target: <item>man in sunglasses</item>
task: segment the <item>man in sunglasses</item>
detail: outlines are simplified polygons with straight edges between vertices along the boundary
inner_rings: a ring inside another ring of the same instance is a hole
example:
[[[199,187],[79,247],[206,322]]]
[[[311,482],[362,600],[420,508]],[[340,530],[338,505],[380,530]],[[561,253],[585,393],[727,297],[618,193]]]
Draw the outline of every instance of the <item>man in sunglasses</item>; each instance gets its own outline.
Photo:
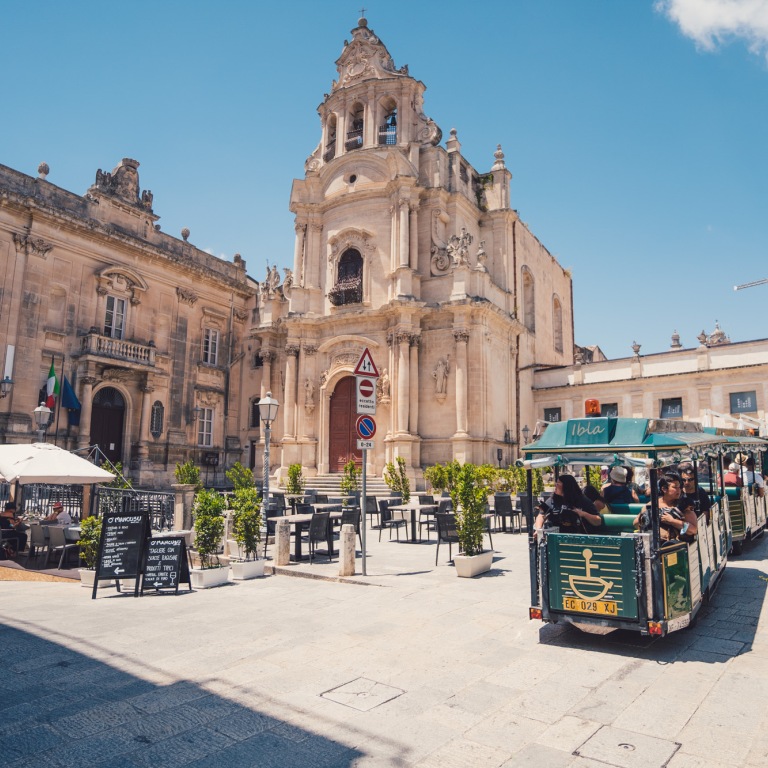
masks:
[[[681,475],[683,496],[692,500],[697,517],[702,513],[706,514],[706,520],[709,522],[711,503],[709,496],[696,482],[693,465],[689,463],[679,465],[678,470]]]

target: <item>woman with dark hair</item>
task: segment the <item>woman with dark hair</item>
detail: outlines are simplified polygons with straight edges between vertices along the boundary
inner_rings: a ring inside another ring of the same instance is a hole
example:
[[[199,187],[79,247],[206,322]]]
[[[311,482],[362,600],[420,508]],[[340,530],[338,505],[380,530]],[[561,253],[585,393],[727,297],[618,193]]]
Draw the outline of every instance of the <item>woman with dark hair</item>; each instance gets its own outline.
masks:
[[[537,507],[539,513],[534,524],[535,529],[539,530],[545,527],[558,527],[561,533],[591,533],[602,524],[602,517],[598,514],[594,505],[582,492],[575,478],[571,475],[561,475],[556,482],[555,491],[548,504],[544,503]]]

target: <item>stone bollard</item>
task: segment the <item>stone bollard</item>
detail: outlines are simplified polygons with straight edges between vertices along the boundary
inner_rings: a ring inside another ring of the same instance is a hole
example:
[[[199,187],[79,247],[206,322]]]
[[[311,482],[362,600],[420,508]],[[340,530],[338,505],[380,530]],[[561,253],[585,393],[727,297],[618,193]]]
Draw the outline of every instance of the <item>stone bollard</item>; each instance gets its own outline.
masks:
[[[276,524],[275,543],[275,566],[284,566],[290,564],[290,525],[288,520],[279,518]]]
[[[350,524],[346,524],[341,527],[339,564],[339,576],[351,576],[355,574],[355,544],[356,534],[354,525]]]

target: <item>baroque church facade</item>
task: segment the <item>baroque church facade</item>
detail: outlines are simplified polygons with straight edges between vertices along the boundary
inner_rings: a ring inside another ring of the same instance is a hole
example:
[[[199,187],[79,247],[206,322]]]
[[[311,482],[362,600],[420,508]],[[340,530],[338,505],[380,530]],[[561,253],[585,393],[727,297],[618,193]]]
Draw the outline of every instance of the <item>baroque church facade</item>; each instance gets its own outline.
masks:
[[[264,447],[257,402],[269,391],[281,404],[272,432],[271,472],[279,477],[297,461],[308,476],[340,472],[347,460],[362,461],[356,446],[354,366],[367,347],[379,371],[375,447],[368,452],[368,470],[380,476],[386,463],[402,456],[412,477],[435,461],[511,462],[534,411],[534,370],[573,364],[574,343],[571,277],[528,229],[511,205],[510,176],[501,147],[489,148],[489,170],[478,170],[465,158],[455,129],[444,142],[441,129],[424,113],[424,84],[396,65],[383,43],[361,18],[336,63],[338,75],[319,107],[318,145],[306,161],[304,178],[294,181],[290,202],[296,234],[293,262],[282,280],[275,265],[260,283],[248,277],[244,260],[237,253],[230,263],[193,247],[186,229],[180,239],[161,232],[151,193],[140,189],[137,161],[125,158],[111,173],[99,172],[83,197],[51,184],[44,164],[37,179],[0,165],[0,265],[5,275],[0,303],[0,347],[14,388],[0,403],[0,442],[25,442],[33,433],[32,413],[51,365],[71,385],[80,409],[56,414],[47,435],[69,449],[98,444],[111,460],[120,460],[137,483],[156,487],[171,482],[175,463],[189,458],[220,473],[238,459],[260,471]]]

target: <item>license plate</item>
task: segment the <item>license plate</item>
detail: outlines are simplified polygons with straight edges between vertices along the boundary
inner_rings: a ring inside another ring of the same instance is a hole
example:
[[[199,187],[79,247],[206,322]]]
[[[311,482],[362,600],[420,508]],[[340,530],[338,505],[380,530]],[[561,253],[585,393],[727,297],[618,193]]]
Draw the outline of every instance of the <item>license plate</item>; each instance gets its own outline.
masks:
[[[618,612],[618,606],[616,601],[594,600],[586,600],[579,598],[564,597],[563,600],[563,610],[605,615],[616,616]]]

